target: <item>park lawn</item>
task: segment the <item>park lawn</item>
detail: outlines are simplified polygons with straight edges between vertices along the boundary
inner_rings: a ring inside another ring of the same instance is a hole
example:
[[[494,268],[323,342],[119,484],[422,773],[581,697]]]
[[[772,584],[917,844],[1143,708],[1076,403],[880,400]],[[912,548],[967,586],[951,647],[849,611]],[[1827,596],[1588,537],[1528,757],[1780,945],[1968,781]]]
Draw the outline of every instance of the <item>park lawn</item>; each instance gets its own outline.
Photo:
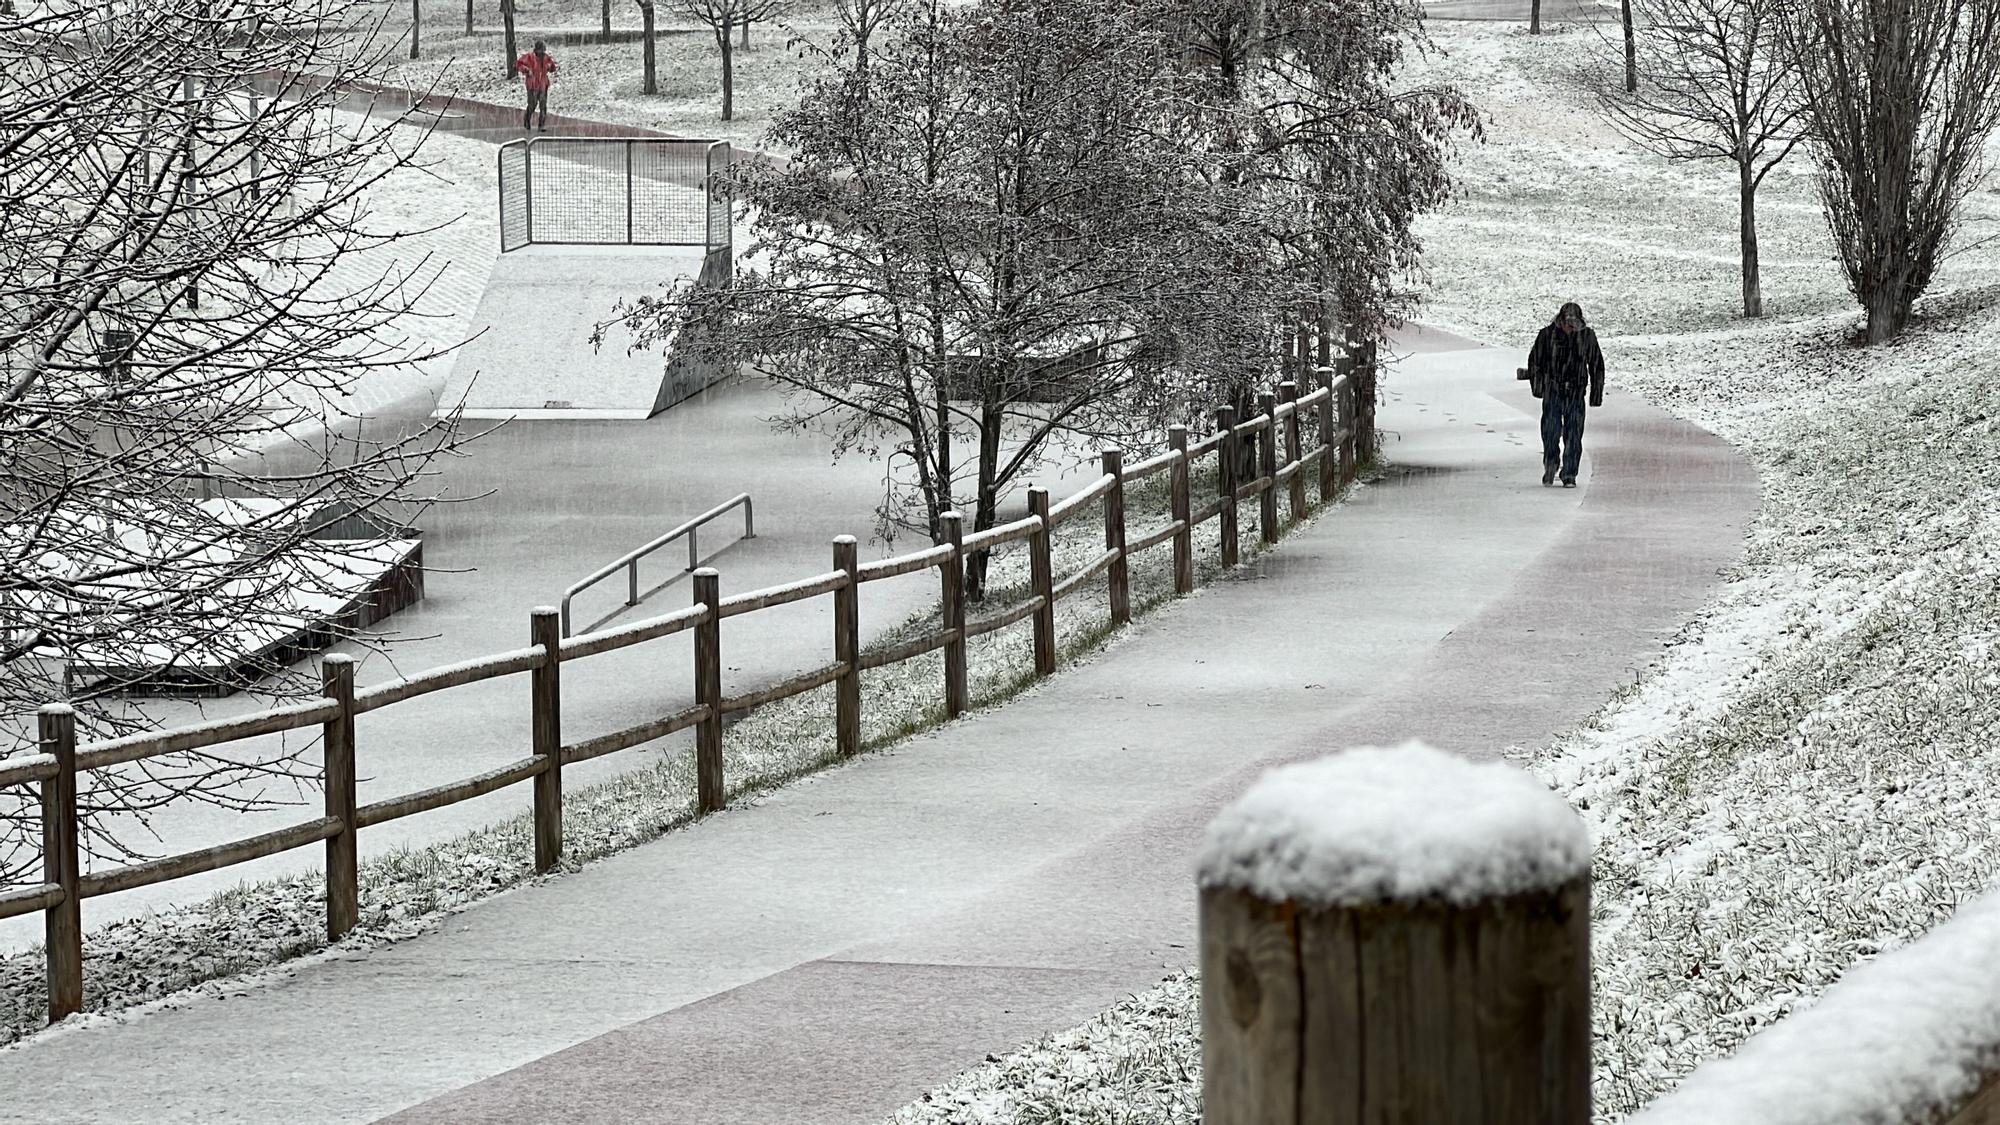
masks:
[[[1816,996],[1857,962],[1916,938],[1994,885],[2000,856],[2000,528],[2000,424],[1990,406],[2000,392],[2000,252],[1973,247],[1945,264],[1906,337],[1872,349],[1851,342],[1860,319],[1836,264],[1804,154],[1767,181],[1761,211],[1767,319],[1739,319],[1735,187],[1730,167],[1677,167],[1635,150],[1603,125],[1578,74],[1602,49],[1588,30],[1531,38],[1506,25],[1437,23],[1431,30],[1450,52],[1429,73],[1458,82],[1491,114],[1489,140],[1460,163],[1462,198],[1421,227],[1429,243],[1426,321],[1522,352],[1562,300],[1579,300],[1604,338],[1612,394],[1635,393],[1730,440],[1758,466],[1766,494],[1743,560],[1657,662],[1596,714],[1546,747],[1496,748],[1535,772],[1578,808],[1594,835],[1595,1094],[1599,1121],[1618,1120]],[[971,1070],[893,1115],[893,1125],[1182,1125],[1200,1120],[1199,977],[1185,971],[1094,1019]],[[2000,221],[1990,184],[1966,203],[1960,244],[1971,247]]]

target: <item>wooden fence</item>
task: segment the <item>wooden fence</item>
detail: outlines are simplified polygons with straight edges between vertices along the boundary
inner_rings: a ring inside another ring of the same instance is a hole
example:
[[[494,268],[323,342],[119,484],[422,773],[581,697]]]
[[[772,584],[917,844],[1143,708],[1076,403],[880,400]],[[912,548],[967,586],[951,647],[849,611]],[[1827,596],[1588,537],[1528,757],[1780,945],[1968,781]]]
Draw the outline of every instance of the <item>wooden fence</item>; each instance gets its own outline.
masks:
[[[40,753],[0,761],[0,786],[39,785],[43,825],[43,882],[0,892],[0,918],[44,912],[50,1022],[83,1009],[82,904],[85,899],[178,879],[314,844],[325,845],[327,937],[337,941],[358,923],[358,833],[363,829],[532,781],[534,870],[546,873],[562,855],[563,768],[694,728],[698,813],[718,811],[727,801],[722,762],[722,718],[831,684],[836,688],[836,746],[843,756],[861,749],[861,673],[943,649],[945,710],[953,718],[968,709],[967,642],[1032,617],[1035,674],[1050,675],[1057,666],[1056,604],[1102,576],[1115,626],[1130,621],[1128,559],[1139,552],[1171,543],[1175,593],[1194,590],[1193,527],[1219,519],[1223,564],[1239,560],[1239,505],[1256,500],[1263,543],[1280,535],[1279,492],[1284,491],[1290,521],[1307,513],[1307,474],[1317,472],[1319,500],[1329,499],[1352,478],[1359,457],[1351,376],[1321,368],[1318,389],[1302,396],[1290,381],[1261,397],[1259,414],[1241,422],[1225,407],[1211,436],[1190,443],[1185,426],[1172,427],[1167,452],[1128,467],[1117,449],[1103,452],[1099,479],[1055,504],[1044,489],[1030,489],[1028,517],[967,535],[956,513],[944,515],[944,540],[927,549],[863,564],[852,535],[832,541],[832,570],[783,585],[722,598],[715,569],[695,570],[691,607],[604,631],[564,638],[557,608],[533,609],[527,646],[356,690],[352,656],[323,656],[321,697],[197,725],[79,744],[73,711],[63,703],[39,711]],[[78,857],[78,774],[315,725],[322,729],[324,766],[324,814],[299,824],[189,853],[83,874]],[[529,677],[531,754],[476,776],[364,805],[356,801],[355,716],[436,692],[523,672]],[[566,743],[562,733],[562,669],[567,663],[686,631],[694,632],[694,705],[623,730]],[[822,596],[833,597],[832,663],[748,694],[727,698],[722,691],[722,623],[725,619]],[[944,627],[929,635],[863,655],[859,641],[859,587],[864,583],[932,569],[939,571]],[[969,621],[961,564],[964,555],[1022,541],[1028,544],[1033,595],[1016,607]],[[1079,571],[1059,579],[1053,571],[1052,536],[1057,527],[1094,504],[1102,510],[1105,550]],[[1165,525],[1128,536],[1124,498],[1128,486],[1166,472],[1172,505]],[[1213,453],[1218,460],[1218,494],[1197,507],[1191,484],[1195,462]],[[1250,481],[1236,480],[1247,442],[1255,445],[1259,470]],[[1301,417],[1316,416],[1314,448],[1303,450]]]

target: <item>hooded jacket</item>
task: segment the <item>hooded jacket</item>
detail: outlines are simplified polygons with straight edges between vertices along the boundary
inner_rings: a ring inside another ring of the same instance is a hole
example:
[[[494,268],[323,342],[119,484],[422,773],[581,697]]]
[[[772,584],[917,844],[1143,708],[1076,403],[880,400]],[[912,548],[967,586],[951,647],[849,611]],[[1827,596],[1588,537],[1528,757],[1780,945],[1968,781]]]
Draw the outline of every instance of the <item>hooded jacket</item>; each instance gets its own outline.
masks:
[[[1529,355],[1528,368],[1532,375],[1541,376],[1552,394],[1580,394],[1587,386],[1590,406],[1601,406],[1605,373],[1603,355],[1593,330],[1585,323],[1572,334],[1560,327],[1561,315],[1541,329]]]

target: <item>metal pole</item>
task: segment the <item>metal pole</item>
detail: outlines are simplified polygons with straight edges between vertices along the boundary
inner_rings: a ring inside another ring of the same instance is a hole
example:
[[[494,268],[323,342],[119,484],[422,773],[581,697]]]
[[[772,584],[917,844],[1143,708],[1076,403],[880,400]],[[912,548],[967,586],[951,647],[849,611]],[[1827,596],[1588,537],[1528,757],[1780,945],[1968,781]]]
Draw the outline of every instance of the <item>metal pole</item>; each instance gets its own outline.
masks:
[[[640,600],[639,594],[638,560],[635,556],[628,564],[628,606],[637,606]]]
[[[633,177],[634,141],[629,139],[625,143],[625,186],[627,209],[627,244],[634,243],[634,181]]]
[[[526,243],[534,242],[533,223],[533,181],[532,166],[533,138],[529,138],[523,145],[523,185]]]
[[[687,534],[688,544],[688,564],[686,569],[691,572],[698,568],[698,549],[697,544],[698,526],[690,528]]]
[[[754,525],[754,512],[753,503],[750,498],[746,496],[743,505],[745,516],[744,539],[755,538]]]

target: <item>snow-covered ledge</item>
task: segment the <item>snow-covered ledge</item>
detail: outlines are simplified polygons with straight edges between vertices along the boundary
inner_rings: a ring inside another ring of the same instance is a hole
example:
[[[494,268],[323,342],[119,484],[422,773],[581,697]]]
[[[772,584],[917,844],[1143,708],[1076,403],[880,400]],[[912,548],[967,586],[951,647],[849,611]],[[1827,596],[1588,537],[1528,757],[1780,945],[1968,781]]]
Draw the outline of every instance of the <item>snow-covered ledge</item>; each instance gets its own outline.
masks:
[[[2000,1124],[2000,893],[1990,893],[1917,941],[1851,970],[1815,1003],[1748,1039],[1733,1055],[1702,1065],[1677,1089],[1627,1120],[1633,1125],[1971,1125]]]

